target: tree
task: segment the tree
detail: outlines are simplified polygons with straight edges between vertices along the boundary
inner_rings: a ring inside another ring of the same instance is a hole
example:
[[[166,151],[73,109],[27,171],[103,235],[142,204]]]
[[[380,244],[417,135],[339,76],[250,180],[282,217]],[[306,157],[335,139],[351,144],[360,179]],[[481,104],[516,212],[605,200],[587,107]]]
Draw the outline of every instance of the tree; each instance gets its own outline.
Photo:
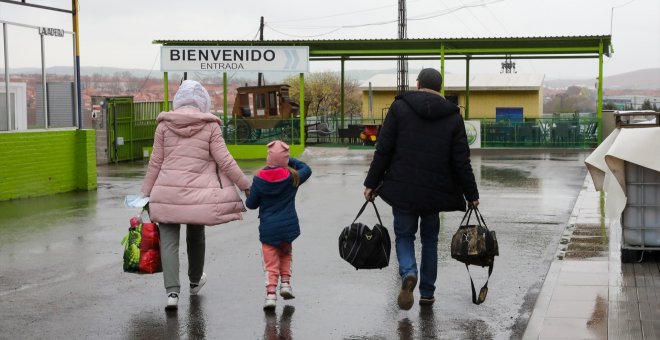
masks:
[[[557,94],[544,104],[544,112],[562,113],[573,112],[596,112],[596,92],[586,87],[574,86],[569,86],[565,92]]]
[[[641,107],[641,110],[652,110],[653,108],[651,104],[650,99],[646,98],[648,99],[645,99]]]
[[[605,110],[616,110],[616,105],[612,102],[605,102],[607,103],[603,103],[602,109]]]
[[[308,104],[308,109],[307,116],[331,115],[339,115],[341,110],[340,77],[339,73],[335,72],[319,72],[317,73],[310,73],[305,76],[305,100]],[[361,111],[361,93],[357,81],[349,79],[345,79],[344,83],[345,95],[345,113],[356,113]],[[291,86],[290,93],[290,97],[296,101],[299,97],[299,77],[295,75],[286,78],[283,82]]]

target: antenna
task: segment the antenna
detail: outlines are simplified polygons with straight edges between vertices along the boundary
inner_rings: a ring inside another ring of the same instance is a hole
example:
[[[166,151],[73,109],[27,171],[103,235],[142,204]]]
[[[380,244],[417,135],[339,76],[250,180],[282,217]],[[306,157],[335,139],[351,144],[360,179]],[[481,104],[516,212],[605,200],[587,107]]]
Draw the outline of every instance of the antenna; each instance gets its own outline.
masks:
[[[401,55],[397,62],[397,90],[398,94],[408,91],[408,65],[406,56]],[[398,0],[398,39],[407,39],[407,29],[406,6],[406,0]]]
[[[507,54],[505,57],[505,61],[501,63],[501,72],[499,73],[508,73],[506,74],[513,73],[517,73],[516,69],[515,68],[515,62],[512,62],[511,54]]]

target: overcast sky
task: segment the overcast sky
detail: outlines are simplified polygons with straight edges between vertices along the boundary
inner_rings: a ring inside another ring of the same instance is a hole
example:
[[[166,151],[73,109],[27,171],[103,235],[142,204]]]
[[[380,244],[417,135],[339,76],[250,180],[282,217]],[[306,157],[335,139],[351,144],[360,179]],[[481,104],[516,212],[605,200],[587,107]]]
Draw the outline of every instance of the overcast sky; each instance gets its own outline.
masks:
[[[322,39],[397,38],[397,0],[339,0],[325,1],[305,0],[273,1],[255,0],[221,1],[213,0],[181,1],[159,0],[79,0],[81,65],[159,70],[159,45],[151,44],[154,39],[190,39],[257,40],[260,15],[265,17],[264,39]],[[613,75],[645,68],[660,68],[660,0],[407,0],[408,38],[507,37],[603,35],[612,34],[614,54],[604,62],[604,75]],[[598,64],[596,59],[582,60],[515,60],[518,73],[544,73],[547,79],[597,77]],[[0,20],[36,26],[56,27],[72,31],[71,14],[46,11],[0,2]],[[33,29],[10,26],[9,31],[9,67],[40,67],[39,37]],[[69,39],[47,38],[47,66],[71,65],[71,43]],[[369,69],[396,68],[396,62],[348,62],[347,69]],[[500,61],[472,61],[471,72],[499,73]],[[30,3],[70,9],[71,0],[26,0]],[[310,62],[311,71],[338,70],[339,62]],[[447,61],[446,72],[465,73],[465,64],[461,61]],[[439,67],[439,62],[419,61],[410,63],[410,69],[422,67]]]

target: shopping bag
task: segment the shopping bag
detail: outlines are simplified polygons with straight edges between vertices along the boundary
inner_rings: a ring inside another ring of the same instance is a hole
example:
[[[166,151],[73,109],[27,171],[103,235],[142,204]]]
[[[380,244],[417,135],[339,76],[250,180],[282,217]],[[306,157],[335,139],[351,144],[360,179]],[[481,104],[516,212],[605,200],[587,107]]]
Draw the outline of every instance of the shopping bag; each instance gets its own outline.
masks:
[[[160,255],[160,241],[158,227],[156,224],[151,222],[148,216],[148,210],[145,208],[139,216],[133,216],[129,221],[130,226],[127,234],[122,240],[122,245],[124,245],[123,262],[123,270],[127,272],[144,274],[148,274],[162,272],[162,267]]]
[[[371,228],[364,224],[356,221],[364,211],[367,205],[370,201],[365,201],[353,222],[348,226],[344,227],[339,237],[339,251],[341,258],[348,262],[357,269],[381,269],[389,265],[391,246],[391,241],[388,231],[383,225],[375,204],[371,201],[374,208],[379,222]]]
[[[494,257],[499,255],[498,244],[495,231],[489,230],[479,210],[474,206],[470,206],[464,216],[458,229],[452,237],[451,246],[451,257],[465,264],[467,270],[470,277],[473,303],[478,305],[485,301],[488,290],[488,281],[492,273],[494,264]],[[468,265],[477,265],[483,267],[488,266],[488,278],[485,284],[481,289],[478,297],[473,282]],[[470,218],[474,212],[478,224],[470,224]]]

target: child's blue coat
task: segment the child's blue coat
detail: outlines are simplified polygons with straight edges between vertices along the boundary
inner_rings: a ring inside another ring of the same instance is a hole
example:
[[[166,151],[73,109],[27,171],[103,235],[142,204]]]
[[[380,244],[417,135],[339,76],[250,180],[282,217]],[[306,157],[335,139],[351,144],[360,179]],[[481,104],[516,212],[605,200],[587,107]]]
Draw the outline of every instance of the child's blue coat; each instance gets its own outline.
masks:
[[[258,171],[253,180],[249,196],[246,200],[246,206],[251,209],[259,208],[259,237],[261,242],[275,246],[279,246],[283,242],[293,242],[300,234],[300,227],[295,205],[295,198],[298,188],[293,186],[293,175],[285,168],[271,168],[267,167]],[[300,179],[300,184],[304,183],[311,175],[311,168],[303,162],[291,157],[288,165],[297,171]]]

